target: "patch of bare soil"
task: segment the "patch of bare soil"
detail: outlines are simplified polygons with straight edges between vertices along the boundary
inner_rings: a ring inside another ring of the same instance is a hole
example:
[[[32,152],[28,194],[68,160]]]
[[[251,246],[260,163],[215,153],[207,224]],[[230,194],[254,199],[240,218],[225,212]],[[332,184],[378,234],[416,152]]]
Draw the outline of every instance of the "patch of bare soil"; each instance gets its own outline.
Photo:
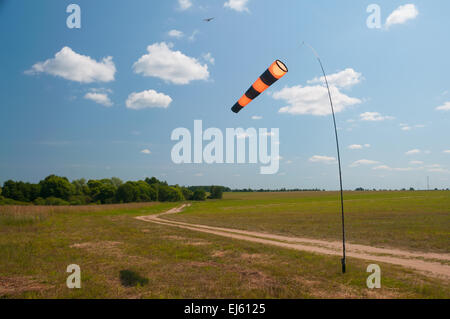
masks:
[[[52,285],[43,284],[36,280],[31,277],[23,276],[18,277],[0,277],[0,296],[17,295],[29,291],[38,291],[52,288]]]

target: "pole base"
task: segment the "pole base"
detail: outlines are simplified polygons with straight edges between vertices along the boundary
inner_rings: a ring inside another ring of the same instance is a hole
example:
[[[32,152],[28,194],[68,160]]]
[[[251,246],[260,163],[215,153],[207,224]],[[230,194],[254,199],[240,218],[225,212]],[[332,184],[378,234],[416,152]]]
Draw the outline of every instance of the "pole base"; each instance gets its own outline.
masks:
[[[342,269],[342,273],[345,274],[346,272],[346,259],[344,258],[341,259]]]

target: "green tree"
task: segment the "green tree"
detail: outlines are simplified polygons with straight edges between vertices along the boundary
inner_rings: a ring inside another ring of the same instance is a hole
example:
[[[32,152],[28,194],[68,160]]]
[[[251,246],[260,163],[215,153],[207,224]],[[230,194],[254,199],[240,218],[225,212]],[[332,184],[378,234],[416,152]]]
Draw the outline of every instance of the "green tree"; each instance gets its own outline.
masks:
[[[116,196],[118,202],[125,203],[130,203],[134,201],[134,200],[137,196],[137,190],[133,182],[126,182],[118,187],[117,193]]]
[[[54,175],[50,175],[40,182],[41,192],[40,196],[44,198],[53,197],[59,198],[65,200],[69,200],[70,196],[74,194],[75,190],[74,186],[70,183],[66,177],[61,177]]]
[[[164,185],[160,185],[158,189],[158,200],[162,202],[173,202],[185,200],[182,192],[180,188],[178,187],[172,187]]]
[[[185,187],[183,187],[181,188],[183,195],[184,199],[187,200],[192,200],[192,199],[194,192],[189,189]]]
[[[89,188],[89,193],[91,197],[94,202],[99,202],[103,204],[110,204],[115,202],[117,189],[114,185],[110,179],[105,179],[101,180],[89,180],[87,184]]]
[[[122,186],[123,182],[120,178],[114,177],[111,178],[111,182],[117,189],[121,184]]]
[[[211,192],[210,198],[213,199],[222,199],[223,195],[223,188],[220,186],[211,186],[210,194]]]
[[[197,189],[194,193],[192,199],[192,200],[197,201],[202,201],[206,200],[206,192],[202,189]]]

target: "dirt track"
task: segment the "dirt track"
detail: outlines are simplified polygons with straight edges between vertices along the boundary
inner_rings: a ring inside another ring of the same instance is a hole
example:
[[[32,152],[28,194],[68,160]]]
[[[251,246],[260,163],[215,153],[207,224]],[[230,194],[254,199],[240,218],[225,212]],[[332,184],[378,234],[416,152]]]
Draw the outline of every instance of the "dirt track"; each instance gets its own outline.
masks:
[[[286,248],[315,253],[340,256],[342,247],[340,242],[327,241],[305,238],[292,237],[226,228],[215,227],[174,221],[160,218],[165,215],[179,213],[188,205],[184,204],[163,213],[154,215],[137,217],[136,218],[143,221],[202,232],[230,238]],[[450,279],[450,267],[448,263],[450,260],[450,254],[444,254],[411,252],[397,249],[378,248],[369,246],[348,243],[346,248],[348,257],[397,265],[416,270],[424,274],[447,279]]]

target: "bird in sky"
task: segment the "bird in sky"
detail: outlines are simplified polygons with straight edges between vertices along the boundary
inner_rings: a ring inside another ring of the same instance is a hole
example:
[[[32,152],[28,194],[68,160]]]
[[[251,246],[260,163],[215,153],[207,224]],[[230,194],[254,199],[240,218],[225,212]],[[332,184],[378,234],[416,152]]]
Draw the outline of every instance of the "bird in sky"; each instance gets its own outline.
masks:
[[[215,17],[213,17],[204,19],[202,20],[206,22],[211,22],[214,18],[215,20]]]

